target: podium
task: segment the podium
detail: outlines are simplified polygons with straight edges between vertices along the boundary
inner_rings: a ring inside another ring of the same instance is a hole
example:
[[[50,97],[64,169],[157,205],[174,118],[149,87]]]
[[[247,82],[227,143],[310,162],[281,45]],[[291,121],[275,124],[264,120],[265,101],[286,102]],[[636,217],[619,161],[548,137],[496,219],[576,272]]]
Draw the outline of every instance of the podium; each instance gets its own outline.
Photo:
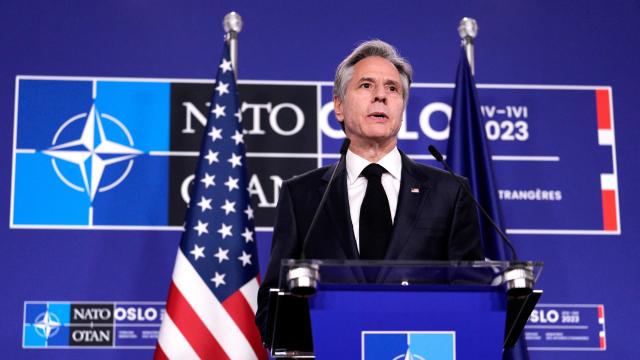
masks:
[[[363,359],[500,359],[503,350],[514,345],[542,292],[532,288],[542,269],[542,263],[483,261],[465,262],[425,261],[287,260],[282,261],[279,289],[274,289],[270,295],[267,344],[273,358]]]

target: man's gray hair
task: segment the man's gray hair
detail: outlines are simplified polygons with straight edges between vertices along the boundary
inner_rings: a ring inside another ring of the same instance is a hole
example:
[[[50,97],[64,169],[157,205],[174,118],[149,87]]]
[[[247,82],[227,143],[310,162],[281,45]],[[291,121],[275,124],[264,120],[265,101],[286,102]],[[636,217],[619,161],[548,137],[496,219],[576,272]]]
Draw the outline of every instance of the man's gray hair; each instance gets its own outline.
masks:
[[[350,55],[349,55],[341,62],[337,68],[334,83],[333,95],[339,99],[344,100],[347,85],[353,74],[353,69],[356,63],[370,56],[379,56],[389,61],[395,66],[399,73],[401,78],[403,90],[403,99],[406,107],[409,91],[409,87],[412,80],[412,68],[408,61],[401,57],[396,49],[392,45],[377,39],[362,42]]]

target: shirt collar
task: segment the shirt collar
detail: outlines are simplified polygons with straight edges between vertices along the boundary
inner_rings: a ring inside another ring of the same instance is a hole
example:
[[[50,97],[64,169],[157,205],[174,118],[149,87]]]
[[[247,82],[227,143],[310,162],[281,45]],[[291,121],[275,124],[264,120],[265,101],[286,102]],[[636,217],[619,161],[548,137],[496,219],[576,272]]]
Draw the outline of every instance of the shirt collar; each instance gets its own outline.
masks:
[[[351,185],[356,181],[364,168],[370,164],[371,162],[354,153],[350,150],[348,150],[346,156],[347,181]],[[396,179],[400,179],[402,164],[401,156],[396,146],[394,149],[388,153],[381,159],[377,163],[386,169],[391,176]]]

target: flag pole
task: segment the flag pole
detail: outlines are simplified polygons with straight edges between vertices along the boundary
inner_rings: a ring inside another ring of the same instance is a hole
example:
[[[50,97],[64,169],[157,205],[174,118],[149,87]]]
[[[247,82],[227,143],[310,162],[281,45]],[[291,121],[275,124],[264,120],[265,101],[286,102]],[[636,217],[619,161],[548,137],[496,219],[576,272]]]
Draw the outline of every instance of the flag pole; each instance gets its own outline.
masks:
[[[464,46],[466,54],[470,67],[472,75],[475,75],[474,56],[474,41],[477,35],[479,28],[477,23],[475,19],[466,17],[463,17],[460,22],[458,28],[458,33],[462,40],[462,45]]]
[[[243,25],[243,21],[241,17],[237,12],[231,12],[226,14],[223,20],[223,28],[226,33],[225,37],[225,41],[229,43],[230,48],[231,60],[235,77],[237,80],[238,75],[237,50],[238,34],[242,29]]]

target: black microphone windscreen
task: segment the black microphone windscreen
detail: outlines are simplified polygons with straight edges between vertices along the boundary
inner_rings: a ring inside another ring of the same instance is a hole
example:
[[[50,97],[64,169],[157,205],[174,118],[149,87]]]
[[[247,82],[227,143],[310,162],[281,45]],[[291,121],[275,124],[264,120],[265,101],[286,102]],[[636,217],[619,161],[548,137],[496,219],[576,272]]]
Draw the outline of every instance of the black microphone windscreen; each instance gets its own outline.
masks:
[[[346,154],[347,151],[350,145],[350,140],[349,138],[345,138],[341,146],[340,153],[342,155]]]
[[[438,162],[442,162],[443,160],[443,156],[433,145],[429,145],[428,148],[428,149],[430,152]]]

